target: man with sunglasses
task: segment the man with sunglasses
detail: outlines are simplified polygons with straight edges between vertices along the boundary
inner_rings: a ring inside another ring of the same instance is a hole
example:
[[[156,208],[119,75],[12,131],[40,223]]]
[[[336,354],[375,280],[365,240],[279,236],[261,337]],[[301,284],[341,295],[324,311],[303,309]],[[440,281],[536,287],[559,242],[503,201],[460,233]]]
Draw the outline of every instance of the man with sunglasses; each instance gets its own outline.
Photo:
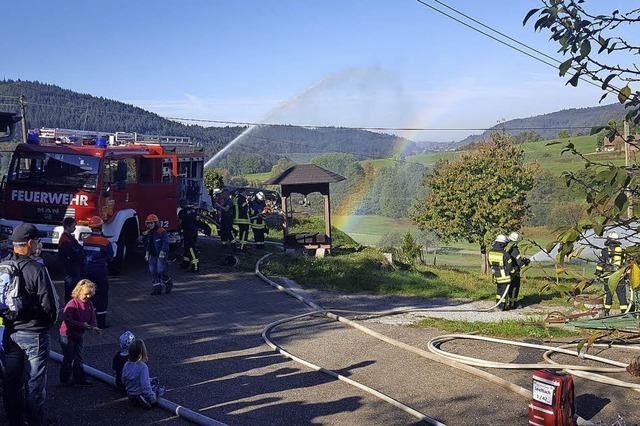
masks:
[[[34,225],[24,223],[16,227],[12,233],[13,251],[10,261],[15,262],[20,279],[18,287],[21,295],[22,307],[12,319],[4,318],[5,330],[3,341],[5,357],[3,400],[9,425],[23,425],[25,421],[32,426],[42,424],[44,419],[44,404],[46,393],[47,363],[50,349],[49,330],[54,324],[57,318],[59,309],[57,294],[45,266],[34,260],[31,256],[37,252],[39,245],[38,232]]]

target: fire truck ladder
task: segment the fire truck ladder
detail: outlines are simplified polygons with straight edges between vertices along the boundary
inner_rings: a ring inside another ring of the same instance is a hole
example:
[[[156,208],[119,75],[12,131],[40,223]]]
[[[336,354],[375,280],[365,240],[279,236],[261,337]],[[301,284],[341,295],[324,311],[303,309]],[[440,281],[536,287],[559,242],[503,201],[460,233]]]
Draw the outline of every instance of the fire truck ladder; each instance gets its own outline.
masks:
[[[110,145],[151,144],[156,144],[167,148],[188,147],[192,147],[197,144],[192,143],[191,138],[185,137],[154,135],[132,132],[118,132],[112,133],[106,132],[53,128],[42,128],[36,130],[43,141],[48,141],[58,143],[78,145],[82,145],[84,140],[90,140],[95,141],[99,137],[107,137]]]

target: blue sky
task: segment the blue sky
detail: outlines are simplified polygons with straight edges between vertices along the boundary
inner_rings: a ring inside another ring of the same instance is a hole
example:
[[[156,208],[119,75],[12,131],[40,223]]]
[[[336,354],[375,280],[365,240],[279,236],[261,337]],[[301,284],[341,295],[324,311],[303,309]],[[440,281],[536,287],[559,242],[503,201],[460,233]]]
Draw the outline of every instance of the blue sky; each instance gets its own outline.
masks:
[[[601,91],[587,85],[577,88],[565,86],[556,71],[473,32],[412,0],[285,0],[240,1],[204,0],[165,1],[97,0],[33,1],[14,2],[11,10],[4,9],[1,49],[7,55],[0,68],[2,77],[44,81],[77,91],[132,103],[167,116],[322,125],[414,127],[482,127],[494,125],[498,120],[529,116],[565,108],[596,105]],[[531,26],[522,28],[522,18],[537,1],[489,0],[448,0],[449,4],[553,56],[556,48],[549,42],[547,34],[534,33]],[[470,132],[405,134],[418,140],[457,140]]]

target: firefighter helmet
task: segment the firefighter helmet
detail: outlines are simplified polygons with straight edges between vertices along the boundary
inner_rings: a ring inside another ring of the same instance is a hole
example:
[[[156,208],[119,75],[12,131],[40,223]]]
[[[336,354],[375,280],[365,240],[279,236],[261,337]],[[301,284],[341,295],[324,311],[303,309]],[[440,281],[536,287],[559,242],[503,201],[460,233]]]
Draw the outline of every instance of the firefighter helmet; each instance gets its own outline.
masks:
[[[508,235],[508,239],[511,241],[516,242],[520,239],[520,235],[516,232],[512,232]]]
[[[158,222],[159,220],[158,216],[154,214],[149,214],[146,219],[145,222],[146,223]]]
[[[90,218],[88,222],[88,226],[93,229],[94,228],[98,228],[102,226],[104,222],[103,221],[101,217],[97,216],[94,216]]]
[[[497,236],[495,240],[497,242],[504,243],[508,242],[508,238],[505,235],[501,234]]]
[[[264,193],[261,191],[260,191],[256,193],[256,198],[261,201],[263,201],[265,198]]]
[[[618,240],[619,238],[619,237],[618,233],[614,232],[610,232],[607,237],[608,238],[614,240]]]

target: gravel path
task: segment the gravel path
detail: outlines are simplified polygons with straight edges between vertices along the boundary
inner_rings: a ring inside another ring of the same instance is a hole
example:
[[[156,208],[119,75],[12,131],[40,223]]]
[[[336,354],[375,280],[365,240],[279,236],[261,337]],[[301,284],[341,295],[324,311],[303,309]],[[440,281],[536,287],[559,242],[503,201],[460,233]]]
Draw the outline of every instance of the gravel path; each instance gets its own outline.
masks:
[[[374,318],[366,321],[396,325],[410,325],[424,318],[433,317],[467,321],[494,322],[505,320],[544,319],[549,312],[559,310],[559,308],[539,305],[527,306],[516,310],[502,311],[497,310],[481,312],[492,307],[496,303],[492,301],[472,301],[463,299],[407,297],[388,295],[354,294],[347,294],[335,291],[304,288],[291,279],[278,276],[277,281],[286,286],[293,288],[304,297],[317,303],[325,308],[344,309],[373,312],[393,309],[428,308],[433,308],[435,311],[425,312],[417,312]],[[441,313],[436,310],[447,310]]]

